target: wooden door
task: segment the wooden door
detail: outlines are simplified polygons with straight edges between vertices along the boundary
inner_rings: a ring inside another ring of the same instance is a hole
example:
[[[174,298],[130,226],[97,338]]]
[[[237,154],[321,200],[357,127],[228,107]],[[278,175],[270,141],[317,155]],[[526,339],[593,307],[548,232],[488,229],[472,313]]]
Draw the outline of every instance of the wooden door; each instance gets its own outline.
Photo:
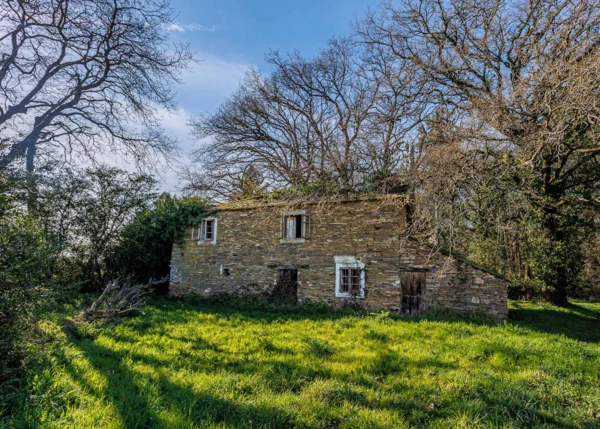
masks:
[[[422,295],[425,288],[425,272],[411,272],[401,272],[400,275],[401,290],[402,294],[401,299],[401,314],[410,315],[418,314],[419,312],[423,310]]]

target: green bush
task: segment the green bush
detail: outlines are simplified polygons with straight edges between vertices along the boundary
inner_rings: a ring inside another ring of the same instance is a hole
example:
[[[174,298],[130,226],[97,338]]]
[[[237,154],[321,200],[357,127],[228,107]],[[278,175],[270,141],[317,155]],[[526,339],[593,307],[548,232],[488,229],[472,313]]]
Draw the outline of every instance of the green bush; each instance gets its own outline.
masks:
[[[46,235],[39,229],[34,219],[24,216],[0,219],[0,327],[0,384],[0,409],[15,402],[21,379],[22,361],[27,337],[39,311],[53,299],[60,276],[55,275],[55,256],[53,246]]]
[[[209,214],[207,201],[197,197],[190,197],[174,198],[165,194],[159,198],[152,208],[142,209],[124,229],[117,244],[109,256],[107,266],[112,270],[112,276],[117,277],[124,274],[133,275],[136,281],[147,282],[150,278],[158,279],[168,275],[173,244],[182,241],[186,227],[199,224],[202,218]]]

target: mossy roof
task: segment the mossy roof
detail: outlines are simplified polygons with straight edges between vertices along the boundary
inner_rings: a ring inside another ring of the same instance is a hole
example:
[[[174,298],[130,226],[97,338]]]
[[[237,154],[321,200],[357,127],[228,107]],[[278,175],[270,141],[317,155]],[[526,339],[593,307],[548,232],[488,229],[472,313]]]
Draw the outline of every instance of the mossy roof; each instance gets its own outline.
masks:
[[[241,199],[217,204],[213,207],[217,211],[244,210],[272,206],[280,206],[320,204],[325,203],[329,204],[354,202],[358,201],[381,200],[399,201],[407,197],[401,194],[340,194],[342,195],[328,196],[304,197],[298,197],[281,199],[266,197]]]

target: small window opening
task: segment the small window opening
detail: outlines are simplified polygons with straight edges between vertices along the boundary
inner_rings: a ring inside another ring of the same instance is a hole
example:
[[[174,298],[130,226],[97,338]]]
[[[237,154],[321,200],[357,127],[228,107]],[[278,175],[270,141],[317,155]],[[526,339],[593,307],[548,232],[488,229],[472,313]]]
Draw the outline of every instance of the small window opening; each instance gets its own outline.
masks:
[[[425,281],[426,277],[424,272],[402,272],[400,275],[401,290],[402,294],[401,299],[401,314],[410,315],[418,314],[422,309],[422,293],[425,288]]]
[[[361,280],[361,276],[360,269],[356,268],[340,268],[340,292],[345,293],[354,294],[358,294],[360,291]]]
[[[406,223],[409,227],[413,225],[414,219],[414,210],[413,205],[409,203],[405,205]]]
[[[207,241],[215,241],[216,233],[216,219],[212,218],[213,219],[203,219],[199,233],[199,239]]]
[[[230,274],[229,268],[223,268],[223,276],[229,276]]]
[[[206,221],[205,230],[205,235],[204,239],[208,240],[212,240],[213,238],[213,233],[214,221],[212,220],[208,220]]]
[[[294,214],[290,215],[284,215],[283,220],[282,237],[290,239],[300,238],[304,238],[308,236],[309,225],[308,222],[308,215],[302,214]]]
[[[303,237],[302,228],[302,220],[303,216],[302,215],[299,215],[295,216],[295,237],[297,238],[301,238]]]

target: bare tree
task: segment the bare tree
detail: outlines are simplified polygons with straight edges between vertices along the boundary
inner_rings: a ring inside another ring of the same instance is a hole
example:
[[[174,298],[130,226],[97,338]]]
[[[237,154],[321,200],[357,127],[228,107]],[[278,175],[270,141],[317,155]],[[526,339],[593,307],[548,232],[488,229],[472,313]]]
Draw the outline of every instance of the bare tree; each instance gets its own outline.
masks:
[[[409,97],[409,71],[401,67],[389,56],[375,50],[367,52],[350,39],[330,41],[329,46],[313,59],[307,59],[296,53],[285,56],[274,52],[267,59],[276,69],[270,76],[264,76],[255,71],[250,72],[238,91],[213,115],[202,117],[193,124],[198,137],[209,140],[197,153],[197,159],[204,170],[202,175],[188,176],[192,188],[203,190],[219,188],[221,195],[232,196],[232,187],[237,189],[244,171],[251,165],[260,172],[266,188],[308,186],[312,189],[333,191],[354,190],[362,186],[368,178],[379,172],[389,176],[396,173],[408,151],[406,145],[409,133],[414,128],[424,97]]]
[[[364,176],[372,176],[383,180],[383,191],[398,184],[398,181],[414,190],[414,173],[420,169],[425,141],[421,137],[423,123],[435,109],[435,105],[431,103],[434,93],[431,82],[417,78],[416,74],[418,70],[410,63],[398,58],[386,45],[364,44],[359,39],[355,41],[355,46],[360,46],[362,54],[362,68],[367,70],[371,80],[378,83],[379,87],[375,103],[367,121],[365,132],[368,137],[363,147],[365,164]]]
[[[284,57],[275,52],[268,58],[277,68],[276,76],[280,81],[293,95],[303,99],[314,100],[320,114],[319,121],[312,125],[318,137],[317,141],[320,147],[320,161],[329,174],[333,176],[341,188],[351,188],[356,185],[361,164],[358,148],[366,139],[364,129],[377,97],[379,89],[379,83],[370,79],[368,74],[362,69],[360,59],[349,40],[332,40],[328,48],[324,50],[313,60],[307,60],[296,54]]]
[[[529,219],[536,222],[543,238],[536,255],[539,275],[554,292],[554,302],[565,305],[567,289],[575,283],[581,267],[579,239],[589,224],[581,214],[586,206],[597,210],[600,203],[600,146],[598,137],[600,44],[600,3],[592,1],[549,0],[545,1],[457,0],[408,0],[397,4],[387,3],[380,14],[371,14],[358,29],[366,44],[385,47],[416,68],[415,79],[434,83],[442,101],[456,110],[453,128],[460,130],[457,149],[464,161],[460,168],[471,168],[469,175],[476,182],[493,170],[497,183],[505,183],[505,189],[520,194],[514,200],[525,201]],[[473,163],[472,158],[488,162]]]
[[[100,150],[111,150],[117,153],[131,155],[138,161],[154,154],[169,155],[175,143],[162,132],[156,107],[171,109],[174,105],[170,84],[177,81],[177,74],[192,57],[187,46],[170,45],[165,25],[172,21],[173,13],[167,0],[7,0],[0,5],[0,132],[12,143],[0,155],[0,167],[26,156],[26,171],[33,172],[38,159],[53,159],[74,154],[93,158]]]
[[[194,129],[198,137],[210,139],[196,154],[196,160],[200,162],[203,173],[201,177],[192,177],[192,185],[197,189],[203,188],[215,191],[222,195],[231,195],[241,190],[244,173],[251,166],[263,173],[264,180],[271,184],[294,185],[313,174],[317,155],[314,150],[316,137],[313,129],[305,118],[313,109],[310,99],[306,105],[302,100],[286,100],[285,90],[275,79],[264,78],[256,71],[251,71],[246,77],[241,87],[214,115],[203,117],[194,123]]]

